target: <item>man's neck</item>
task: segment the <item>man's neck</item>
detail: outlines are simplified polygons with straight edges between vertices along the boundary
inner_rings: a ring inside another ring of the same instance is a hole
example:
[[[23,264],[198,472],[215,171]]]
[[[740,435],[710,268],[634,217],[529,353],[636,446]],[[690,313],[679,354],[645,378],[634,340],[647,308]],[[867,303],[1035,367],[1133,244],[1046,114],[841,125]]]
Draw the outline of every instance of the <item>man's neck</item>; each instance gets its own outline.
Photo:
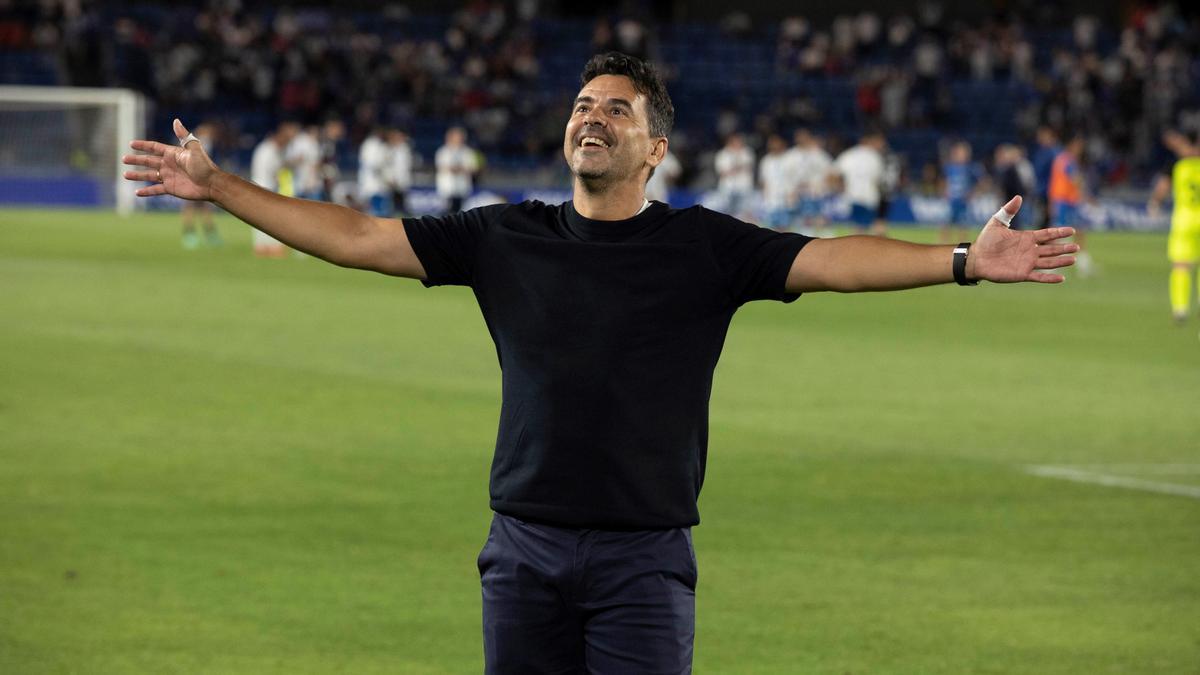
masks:
[[[606,220],[611,221],[624,220],[635,216],[645,205],[645,184],[626,183],[621,185],[615,185],[599,191],[588,191],[577,178],[574,185],[573,204],[576,212],[583,217],[595,220]]]

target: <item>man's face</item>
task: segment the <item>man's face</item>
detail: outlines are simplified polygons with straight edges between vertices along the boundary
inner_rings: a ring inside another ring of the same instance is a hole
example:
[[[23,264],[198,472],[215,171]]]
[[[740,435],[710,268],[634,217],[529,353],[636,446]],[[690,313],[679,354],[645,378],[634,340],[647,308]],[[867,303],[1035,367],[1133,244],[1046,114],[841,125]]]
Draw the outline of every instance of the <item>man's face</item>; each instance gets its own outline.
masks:
[[[629,78],[615,75],[601,75],[586,83],[577,96],[564,135],[564,155],[572,173],[585,181],[611,184],[640,175],[647,165],[656,166],[665,154],[666,139],[650,137],[647,99],[637,92]]]

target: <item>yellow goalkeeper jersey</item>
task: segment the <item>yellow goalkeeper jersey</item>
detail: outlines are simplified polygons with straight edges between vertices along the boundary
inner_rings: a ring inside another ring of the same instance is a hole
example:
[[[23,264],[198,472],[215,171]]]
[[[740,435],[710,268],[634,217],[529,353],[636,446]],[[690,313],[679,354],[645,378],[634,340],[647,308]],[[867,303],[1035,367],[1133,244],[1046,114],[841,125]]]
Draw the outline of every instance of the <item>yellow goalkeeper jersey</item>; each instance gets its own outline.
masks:
[[[1174,211],[1173,216],[1178,219],[1191,221],[1200,220],[1200,157],[1186,157],[1181,159],[1174,165],[1172,176]]]

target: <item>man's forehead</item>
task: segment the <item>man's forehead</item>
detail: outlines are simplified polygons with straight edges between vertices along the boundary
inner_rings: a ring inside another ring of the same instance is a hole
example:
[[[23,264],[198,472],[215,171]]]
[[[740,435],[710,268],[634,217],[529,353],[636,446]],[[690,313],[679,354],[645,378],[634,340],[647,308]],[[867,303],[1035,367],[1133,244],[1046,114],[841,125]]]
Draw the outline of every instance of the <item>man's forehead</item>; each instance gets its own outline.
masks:
[[[579,98],[588,97],[601,101],[612,98],[625,100],[636,104],[638,98],[645,98],[636,89],[629,78],[621,75],[601,75],[594,78],[584,85],[578,94]]]

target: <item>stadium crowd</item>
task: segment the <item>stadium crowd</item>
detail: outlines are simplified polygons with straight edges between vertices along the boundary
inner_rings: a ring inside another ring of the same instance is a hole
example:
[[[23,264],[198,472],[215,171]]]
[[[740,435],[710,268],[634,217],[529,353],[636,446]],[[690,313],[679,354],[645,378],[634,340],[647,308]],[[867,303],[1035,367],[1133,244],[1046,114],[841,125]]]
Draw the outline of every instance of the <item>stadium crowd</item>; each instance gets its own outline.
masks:
[[[313,124],[334,117],[347,123],[347,144],[356,149],[380,124],[407,130],[418,153],[432,155],[450,124],[462,124],[492,167],[515,169],[557,165],[562,121],[562,92],[575,86],[570,77],[583,59],[562,51],[564,27],[589,29],[588,51],[615,49],[663,62],[687,102],[687,87],[712,85],[728,99],[715,118],[680,104],[676,149],[683,167],[679,182],[696,188],[716,183],[712,156],[735,131],[758,153],[765,152],[769,136],[807,126],[827,134],[831,152],[849,146],[867,129],[880,129],[896,140],[895,153],[910,164],[901,179],[914,192],[938,180],[940,160],[956,140],[967,140],[990,166],[992,152],[1001,142],[1032,146],[1039,126],[1084,133],[1091,181],[1101,186],[1146,185],[1167,159],[1157,140],[1166,127],[1200,130],[1200,19],[1164,2],[1133,5],[1121,26],[1105,25],[1092,16],[1065,19],[1049,11],[1055,3],[1026,3],[982,21],[963,21],[940,3],[926,3],[913,15],[862,12],[819,24],[797,15],[771,23],[736,12],[699,33],[636,11],[592,21],[557,17],[549,2],[474,0],[443,16],[417,15],[394,3],[369,13],[338,7],[279,9],[233,0],[212,0],[191,11],[165,5],[48,0],[10,7],[0,25],[0,45],[7,51],[35,51],[54,61],[56,84],[126,86],[143,91],[163,109],[219,121],[227,131],[216,144],[245,159],[260,138],[284,119]],[[717,33],[722,46],[771,59],[763,78],[800,84],[764,101],[717,83],[687,83],[699,71],[687,56],[690,39]],[[959,94],[963,86],[1003,86],[981,89],[975,109]],[[931,149],[921,129],[944,131],[945,146]],[[847,91],[852,98],[852,115],[835,106]],[[829,88],[837,84],[828,97],[805,93]],[[358,155],[346,148],[344,168]]]

